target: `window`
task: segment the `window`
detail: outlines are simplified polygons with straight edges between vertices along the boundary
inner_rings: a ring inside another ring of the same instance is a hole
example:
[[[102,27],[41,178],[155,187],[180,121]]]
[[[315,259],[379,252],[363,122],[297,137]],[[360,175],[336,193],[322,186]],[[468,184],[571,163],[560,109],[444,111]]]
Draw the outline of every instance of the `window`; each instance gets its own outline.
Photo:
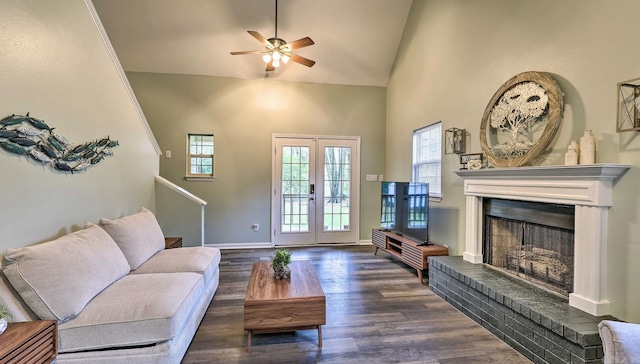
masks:
[[[439,198],[442,196],[441,189],[441,171],[442,151],[441,146],[442,142],[442,132],[441,121],[422,128],[415,130],[413,136],[413,182],[424,182],[429,183],[429,196]]]
[[[211,134],[188,134],[188,145],[187,168],[187,178],[206,178],[211,179],[214,175],[213,170],[214,166],[213,162],[214,152],[214,136]]]

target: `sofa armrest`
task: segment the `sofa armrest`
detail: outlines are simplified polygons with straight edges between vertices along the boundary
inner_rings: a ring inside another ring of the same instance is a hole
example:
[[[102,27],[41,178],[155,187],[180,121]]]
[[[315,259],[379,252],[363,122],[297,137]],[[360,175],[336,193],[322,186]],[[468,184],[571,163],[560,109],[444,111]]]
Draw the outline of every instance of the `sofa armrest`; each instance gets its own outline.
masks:
[[[611,364],[640,363],[640,324],[627,323],[615,321],[603,320],[598,326],[601,339],[603,344],[604,356],[604,364]]]

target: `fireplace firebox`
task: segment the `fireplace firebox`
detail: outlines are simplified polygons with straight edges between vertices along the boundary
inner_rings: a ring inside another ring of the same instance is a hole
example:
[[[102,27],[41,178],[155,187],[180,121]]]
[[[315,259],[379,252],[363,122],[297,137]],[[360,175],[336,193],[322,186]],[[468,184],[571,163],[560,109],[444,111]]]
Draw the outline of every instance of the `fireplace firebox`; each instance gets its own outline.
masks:
[[[483,249],[483,262],[496,268],[502,270],[567,297],[573,291],[574,259],[574,230],[575,210],[573,206],[501,199],[487,199],[483,205],[484,224]]]

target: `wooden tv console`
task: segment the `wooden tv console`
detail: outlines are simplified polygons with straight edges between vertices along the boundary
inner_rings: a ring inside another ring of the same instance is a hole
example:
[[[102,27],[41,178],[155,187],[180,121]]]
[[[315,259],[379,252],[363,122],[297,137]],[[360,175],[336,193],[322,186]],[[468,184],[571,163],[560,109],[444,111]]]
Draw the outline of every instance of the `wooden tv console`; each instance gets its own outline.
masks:
[[[379,248],[408,265],[416,269],[420,282],[423,283],[423,271],[428,268],[428,256],[449,256],[448,247],[436,244],[424,245],[419,245],[419,243],[413,240],[397,234],[394,232],[377,229],[372,229],[372,241],[376,248],[375,254],[376,256]]]

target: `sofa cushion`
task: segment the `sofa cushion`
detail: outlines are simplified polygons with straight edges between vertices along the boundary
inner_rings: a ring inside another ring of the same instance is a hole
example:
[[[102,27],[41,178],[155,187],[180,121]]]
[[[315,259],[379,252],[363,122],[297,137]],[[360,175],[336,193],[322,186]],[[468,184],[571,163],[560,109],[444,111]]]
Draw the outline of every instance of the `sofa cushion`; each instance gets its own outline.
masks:
[[[129,266],[123,254],[108,234],[97,225],[93,225],[50,242],[16,249],[7,249],[4,253],[2,269],[10,283],[35,314],[42,319],[65,321],[79,314],[88,302],[108,286],[129,272]]]
[[[151,344],[169,340],[179,334],[204,293],[203,275],[190,273],[169,273],[128,275],[115,283],[92,300],[76,318],[59,326],[59,353],[106,348],[127,347]]]
[[[165,248],[165,242],[163,233],[153,213],[145,208],[142,208],[140,212],[129,216],[114,220],[104,218],[100,220],[100,224],[118,245],[124,254],[132,270],[137,268],[157,252]]]
[[[220,252],[218,248],[204,247],[182,247],[184,248],[168,249],[162,250],[150,258],[150,259],[135,270],[130,273],[135,274],[162,273],[183,272],[194,272],[203,274],[205,287],[207,286],[217,271],[220,260]]]

